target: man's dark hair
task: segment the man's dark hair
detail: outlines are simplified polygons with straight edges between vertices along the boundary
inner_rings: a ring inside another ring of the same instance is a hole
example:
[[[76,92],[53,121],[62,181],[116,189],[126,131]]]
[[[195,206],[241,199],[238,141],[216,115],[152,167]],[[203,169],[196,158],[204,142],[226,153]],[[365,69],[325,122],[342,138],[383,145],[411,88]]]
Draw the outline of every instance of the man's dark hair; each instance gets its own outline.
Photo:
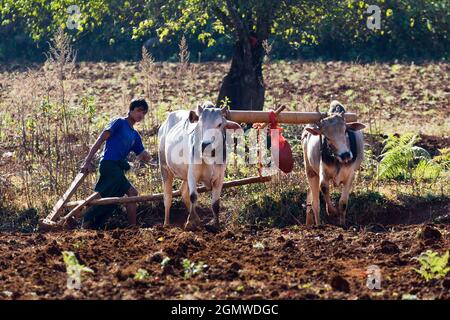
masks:
[[[149,108],[147,103],[145,99],[141,98],[136,98],[131,101],[129,108],[130,111],[134,110],[135,108],[139,108],[139,107],[143,109],[147,112]]]

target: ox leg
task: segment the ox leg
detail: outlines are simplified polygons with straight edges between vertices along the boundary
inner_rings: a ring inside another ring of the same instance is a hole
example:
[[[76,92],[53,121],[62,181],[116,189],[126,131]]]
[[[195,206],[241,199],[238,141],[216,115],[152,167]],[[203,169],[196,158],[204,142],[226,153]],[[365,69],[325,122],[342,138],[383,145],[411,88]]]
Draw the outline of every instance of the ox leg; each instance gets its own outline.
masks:
[[[320,200],[319,177],[317,174],[310,172],[312,173],[307,173],[308,181],[310,189],[309,192],[312,209],[314,216],[315,223],[316,225],[320,225]],[[307,213],[307,225],[311,225],[313,221],[312,222],[312,218],[310,210]]]
[[[207,228],[211,231],[217,232],[220,228],[219,217],[220,201],[220,197],[222,188],[222,184],[219,185],[221,186],[213,186],[212,190],[211,199],[212,207],[212,211],[214,216],[213,220],[209,223],[208,222]]]
[[[351,175],[345,183],[342,189],[342,193],[339,202],[339,221],[340,225],[344,227],[346,223],[346,215],[348,204],[349,195],[351,190],[354,177],[354,175]]]
[[[184,203],[188,211],[190,210],[191,203],[190,201],[188,184],[187,181],[182,181],[181,187],[180,188],[183,200]]]
[[[164,226],[169,226],[170,222],[170,210],[172,202],[173,180],[173,175],[170,171],[163,167],[161,167],[161,174],[163,182],[164,201],[165,213]]]
[[[188,187],[190,204],[189,213],[185,227],[186,230],[195,230],[200,225],[201,221],[196,211],[196,205],[198,197],[197,188],[197,183],[192,171],[190,170],[189,169],[188,176]]]
[[[333,216],[337,214],[338,213],[331,199],[330,194],[329,180],[325,180],[325,179],[321,181],[320,185],[320,189],[323,195],[324,195],[324,199],[326,203],[326,211],[328,216]]]
[[[308,188],[307,195],[306,219],[306,225],[309,226],[313,225],[314,223],[314,218],[312,208],[312,193],[310,188]]]

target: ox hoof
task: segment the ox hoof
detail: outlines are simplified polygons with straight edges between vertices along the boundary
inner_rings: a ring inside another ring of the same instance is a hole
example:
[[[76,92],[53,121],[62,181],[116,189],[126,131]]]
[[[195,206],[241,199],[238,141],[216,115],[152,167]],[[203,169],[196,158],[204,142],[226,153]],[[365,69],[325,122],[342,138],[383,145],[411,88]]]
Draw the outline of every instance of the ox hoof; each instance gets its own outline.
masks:
[[[328,223],[335,226],[339,226],[340,224],[339,225],[339,220],[337,216],[330,216],[326,218],[327,223]]]
[[[193,231],[198,229],[199,225],[198,223],[193,223],[195,222],[188,221],[187,223],[186,221],[185,228],[183,228],[187,231]]]
[[[339,226],[345,229],[347,225],[346,220],[345,218],[340,217],[339,220]]]
[[[205,229],[209,232],[214,233],[216,233],[220,231],[220,227],[218,223],[217,224],[215,223],[209,223],[205,225]]]
[[[336,208],[332,207],[326,207],[326,211],[328,216],[330,216],[334,217],[338,215],[338,212]]]

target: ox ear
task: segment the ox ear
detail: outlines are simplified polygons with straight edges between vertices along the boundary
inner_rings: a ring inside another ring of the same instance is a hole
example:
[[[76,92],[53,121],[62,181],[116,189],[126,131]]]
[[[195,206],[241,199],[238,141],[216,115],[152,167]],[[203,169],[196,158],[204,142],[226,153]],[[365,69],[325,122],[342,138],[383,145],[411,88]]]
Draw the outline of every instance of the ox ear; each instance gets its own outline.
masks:
[[[304,129],[313,135],[320,135],[321,133],[321,131],[316,127],[307,127]]]
[[[191,110],[189,114],[189,119],[190,123],[193,123],[198,122],[199,118],[199,117],[195,111],[193,110]]]
[[[363,130],[366,126],[364,124],[357,122],[350,122],[352,123],[347,123],[346,125],[347,129],[354,131],[356,131]]]
[[[196,112],[198,116],[199,118],[204,109],[204,106],[203,106],[199,104],[197,106]]]
[[[225,129],[229,129],[236,130],[241,129],[241,127],[238,123],[231,121],[229,121],[227,120],[224,127]]]
[[[198,122],[200,116],[203,111],[203,107],[201,105],[197,105],[196,110],[191,110],[189,114],[189,121],[192,123]]]

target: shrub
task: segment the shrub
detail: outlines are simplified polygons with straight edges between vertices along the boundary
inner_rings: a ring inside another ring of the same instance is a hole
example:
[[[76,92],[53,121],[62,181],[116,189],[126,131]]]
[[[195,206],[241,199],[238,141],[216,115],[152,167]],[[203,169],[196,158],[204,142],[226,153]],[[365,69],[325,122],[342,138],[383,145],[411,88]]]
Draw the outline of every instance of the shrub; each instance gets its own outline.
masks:
[[[433,279],[439,279],[445,277],[448,272],[450,272],[450,267],[448,267],[449,251],[447,251],[444,255],[440,256],[437,252],[434,252],[430,250],[426,250],[428,251],[422,253],[417,259],[421,265],[420,269],[413,269],[418,273],[425,278],[426,282]]]
[[[389,179],[410,181],[411,180],[429,180],[434,181],[441,175],[442,167],[438,162],[433,160],[428,152],[424,149],[415,145],[418,141],[418,136],[410,133],[401,136],[391,135],[384,141],[385,146],[382,152],[381,159],[378,170],[378,179],[383,180],[389,180]]]

